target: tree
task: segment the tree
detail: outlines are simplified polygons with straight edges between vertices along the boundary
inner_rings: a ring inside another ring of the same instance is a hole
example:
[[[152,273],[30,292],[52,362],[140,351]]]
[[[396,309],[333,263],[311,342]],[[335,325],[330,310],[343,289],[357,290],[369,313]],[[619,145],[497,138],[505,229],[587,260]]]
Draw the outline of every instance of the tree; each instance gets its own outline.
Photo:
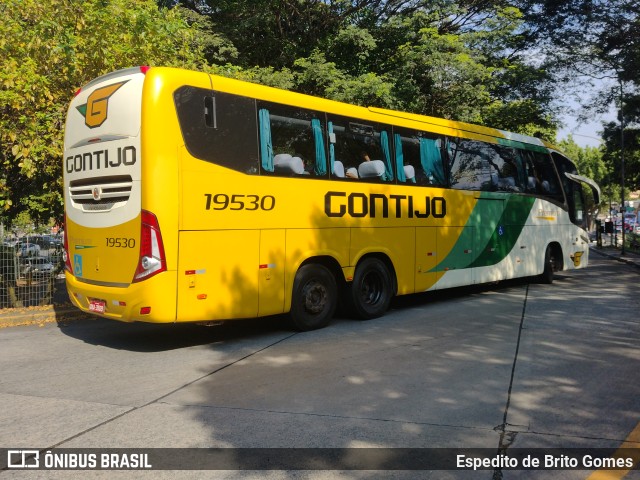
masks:
[[[588,86],[582,89],[581,101],[585,118],[597,113],[607,112],[614,104],[618,111],[623,110],[624,127],[625,183],[632,189],[640,188],[640,167],[638,158],[640,154],[640,127],[640,4],[635,0],[567,0],[563,2],[552,2],[544,0],[519,0],[526,19],[534,28],[535,36],[542,41],[540,49],[549,58],[553,60],[554,70],[562,80],[580,80]],[[611,171],[610,180],[620,182],[621,156],[620,116],[616,122],[603,125],[604,152],[603,159]]]
[[[0,175],[0,213],[10,220],[25,210],[36,223],[45,223],[52,217],[62,221],[62,158],[64,121],[67,107],[76,89],[94,78],[107,72],[131,66],[160,64],[198,68],[202,65],[202,45],[199,41],[196,28],[188,25],[179,11],[159,8],[153,0],[88,0],[80,3],[62,0],[9,0],[0,4],[3,27],[0,33],[0,161],[2,168]]]
[[[271,76],[282,72],[294,90],[364,105],[395,108],[412,112],[490,125],[553,139],[556,125],[552,102],[552,84],[544,68],[531,65],[525,50],[523,14],[507,0],[443,0],[438,2],[423,0],[232,0],[168,1],[170,5],[180,4],[207,17],[211,28],[235,47],[238,53],[232,69],[208,56],[210,61],[235,76],[244,77],[248,69],[254,78],[272,85],[282,82],[284,76],[272,81]]]
[[[628,124],[624,131],[624,151],[625,173],[625,183],[627,190],[625,193],[625,198],[629,199],[629,191],[633,191],[640,190],[640,127],[637,122]],[[621,143],[620,122],[611,122],[604,125],[603,137],[605,142],[605,152],[603,157],[604,161],[612,171],[612,176],[611,181],[620,185],[621,159]]]

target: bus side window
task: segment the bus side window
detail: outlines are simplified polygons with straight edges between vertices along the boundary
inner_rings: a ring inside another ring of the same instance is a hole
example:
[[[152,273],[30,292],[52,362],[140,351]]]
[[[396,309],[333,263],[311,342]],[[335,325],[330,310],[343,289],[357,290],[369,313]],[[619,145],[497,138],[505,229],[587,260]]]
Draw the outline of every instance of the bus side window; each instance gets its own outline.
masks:
[[[391,127],[374,124],[365,124],[358,120],[342,117],[332,116],[328,122],[328,132],[330,141],[329,150],[330,165],[332,165],[334,178],[356,179],[369,182],[392,181],[394,176],[391,154],[392,148]]]
[[[558,175],[549,155],[541,152],[530,152],[530,156],[534,171],[540,184],[538,194],[539,194],[560,203],[564,203],[564,197],[559,182]]]
[[[492,184],[491,169],[485,150],[486,146],[483,142],[473,140],[461,139],[450,139],[448,150],[451,164],[450,177],[451,187],[455,189],[468,190],[493,190]]]
[[[525,188],[523,167],[515,149],[499,145],[487,144],[488,160],[492,169],[492,181],[494,189],[499,191],[516,192],[522,192]]]
[[[258,102],[258,109],[261,165],[263,173],[270,173],[287,176],[294,175],[303,175],[311,177],[322,177],[327,175],[327,160],[324,135],[324,114],[282,105],[264,102]]]
[[[445,186],[446,180],[441,147],[443,143],[441,139],[428,137],[422,132],[394,128],[394,148],[397,177],[399,183],[422,185]]]
[[[578,174],[577,170],[573,162],[559,153],[553,152],[552,157],[554,163],[560,176],[569,209],[569,215],[571,220],[575,225],[586,227],[584,211],[584,199],[581,184],[571,180],[564,173]]]

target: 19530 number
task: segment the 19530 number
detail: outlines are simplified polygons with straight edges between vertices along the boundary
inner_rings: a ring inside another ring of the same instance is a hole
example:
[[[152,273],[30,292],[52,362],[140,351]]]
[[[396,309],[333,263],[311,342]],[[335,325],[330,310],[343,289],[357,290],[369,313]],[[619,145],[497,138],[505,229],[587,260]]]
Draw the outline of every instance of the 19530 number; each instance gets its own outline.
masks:
[[[223,194],[204,194],[206,201],[205,210],[246,210],[253,211],[260,210],[269,211],[274,209],[276,200],[274,196],[268,195],[263,196],[236,194],[231,195]]]
[[[135,238],[113,237],[106,237],[106,246],[113,248],[135,248],[136,242]]]

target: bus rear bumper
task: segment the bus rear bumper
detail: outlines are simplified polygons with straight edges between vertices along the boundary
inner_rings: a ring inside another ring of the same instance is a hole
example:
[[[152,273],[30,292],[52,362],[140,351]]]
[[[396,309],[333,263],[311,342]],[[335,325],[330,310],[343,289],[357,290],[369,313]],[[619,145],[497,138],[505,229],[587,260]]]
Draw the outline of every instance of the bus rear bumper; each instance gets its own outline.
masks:
[[[176,271],[166,271],[151,278],[138,283],[132,283],[125,287],[118,287],[90,284],[79,280],[69,272],[65,272],[67,290],[72,303],[83,312],[105,318],[126,322],[133,322],[138,321],[156,323],[171,323],[176,321]]]

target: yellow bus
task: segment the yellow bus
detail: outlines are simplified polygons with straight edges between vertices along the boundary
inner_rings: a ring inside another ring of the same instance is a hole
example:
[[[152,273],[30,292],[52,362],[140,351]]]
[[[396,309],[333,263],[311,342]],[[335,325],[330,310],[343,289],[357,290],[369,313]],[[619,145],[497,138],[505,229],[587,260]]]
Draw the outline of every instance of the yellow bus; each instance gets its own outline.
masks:
[[[538,139],[490,128],[377,108],[366,108],[198,72],[159,67],[140,67],[107,74],[79,89],[68,110],[65,133],[64,168],[66,282],[72,302],[83,311],[120,321],[199,322],[258,317],[287,313],[295,329],[306,330],[327,326],[339,304],[356,317],[371,318],[383,315],[394,296],[528,276],[552,282],[554,271],[587,266],[589,253],[582,184],[587,182],[598,196],[598,185],[578,175],[574,164],[556,149]]]

